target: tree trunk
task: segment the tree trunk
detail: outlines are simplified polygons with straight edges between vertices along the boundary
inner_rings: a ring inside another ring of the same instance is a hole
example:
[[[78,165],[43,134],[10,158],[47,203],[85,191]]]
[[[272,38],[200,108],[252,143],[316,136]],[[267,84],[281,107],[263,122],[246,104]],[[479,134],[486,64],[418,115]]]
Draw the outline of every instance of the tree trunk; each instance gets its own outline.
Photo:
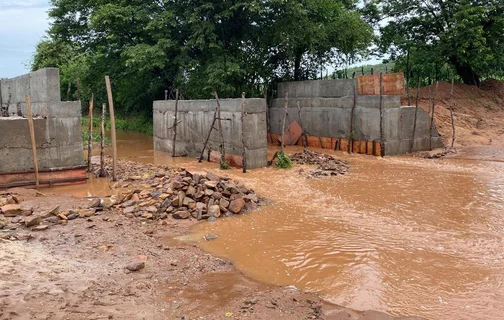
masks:
[[[302,50],[296,50],[294,64],[294,80],[296,81],[300,81],[302,77],[301,72],[301,66],[302,54],[303,54]]]
[[[480,78],[478,74],[473,70],[471,66],[468,65],[461,62],[460,61],[456,56],[453,56],[449,59],[451,64],[455,67],[457,73],[461,78],[464,84],[470,85],[474,85],[479,86],[480,82]]]

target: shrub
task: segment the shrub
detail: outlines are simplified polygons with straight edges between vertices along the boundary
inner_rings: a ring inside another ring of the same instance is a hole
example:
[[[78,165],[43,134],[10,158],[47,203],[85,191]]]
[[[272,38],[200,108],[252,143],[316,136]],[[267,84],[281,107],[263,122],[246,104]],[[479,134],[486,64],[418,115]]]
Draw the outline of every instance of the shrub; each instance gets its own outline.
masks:
[[[290,158],[285,154],[281,152],[280,151],[277,155],[277,160],[276,164],[277,168],[287,169],[292,167],[292,162]]]

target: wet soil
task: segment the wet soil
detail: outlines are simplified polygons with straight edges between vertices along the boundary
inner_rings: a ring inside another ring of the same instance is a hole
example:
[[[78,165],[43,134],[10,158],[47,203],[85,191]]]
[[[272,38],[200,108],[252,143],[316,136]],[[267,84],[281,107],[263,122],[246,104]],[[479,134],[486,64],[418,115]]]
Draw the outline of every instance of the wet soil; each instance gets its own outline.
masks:
[[[20,228],[19,232],[32,234],[35,239],[20,241],[0,240],[0,319],[103,319],[390,319],[383,312],[363,311],[372,309],[398,316],[403,315],[421,316],[430,319],[499,319],[504,311],[503,268],[504,157],[501,146],[471,147],[439,159],[430,160],[407,157],[380,158],[318,150],[349,162],[350,172],[341,176],[306,179],[306,173],[314,166],[297,164],[290,171],[268,168],[249,171],[246,175],[236,169],[220,172],[217,164],[197,162],[188,158],[171,158],[167,154],[153,151],[151,137],[133,133],[119,133],[120,157],[142,163],[173,167],[183,166],[223,174],[240,181],[273,203],[252,213],[219,220],[215,223],[127,218],[119,212],[100,213],[90,218],[69,221],[67,225],[56,225],[43,232],[33,232]],[[103,196],[116,194],[113,184],[103,179],[91,179],[86,185],[59,187],[46,192],[46,197],[24,196],[24,200],[41,210],[57,202],[66,209],[74,206],[84,206],[89,199],[71,197]],[[128,264],[144,260],[145,268],[133,273],[124,269]],[[288,153],[300,152],[302,148],[287,148]],[[203,238],[211,233],[216,239],[208,241]],[[320,297],[334,304],[324,303]]]
[[[129,219],[114,211],[104,211],[89,218],[72,220],[63,225],[53,225],[47,231],[35,232],[20,226],[8,233],[16,235],[17,240],[0,239],[0,319],[227,319],[344,319],[385,319],[392,319],[381,313],[363,313],[324,303],[314,294],[304,293],[292,287],[281,287],[263,284],[252,280],[238,272],[231,263],[206,253],[187,240],[189,228],[195,221],[166,220],[156,221]],[[35,211],[46,210],[56,205],[68,210],[86,205],[87,199],[48,194],[37,196],[33,190],[17,189],[13,191],[25,206],[33,206]],[[143,261],[144,267],[137,271],[128,271],[127,266]]]

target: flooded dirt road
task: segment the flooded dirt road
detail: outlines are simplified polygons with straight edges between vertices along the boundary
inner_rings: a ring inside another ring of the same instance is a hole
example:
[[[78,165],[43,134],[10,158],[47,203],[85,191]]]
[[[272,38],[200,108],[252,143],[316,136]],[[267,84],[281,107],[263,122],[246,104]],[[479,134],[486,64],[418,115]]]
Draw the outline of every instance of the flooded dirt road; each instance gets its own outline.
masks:
[[[272,200],[272,204],[250,214],[196,225],[187,240],[196,242],[207,251],[231,260],[241,271],[255,279],[268,283],[293,286],[318,293],[328,301],[359,310],[373,309],[396,315],[415,315],[433,319],[500,319],[504,311],[504,240],[504,166],[501,149],[495,147],[491,151],[483,149],[470,150],[456,158],[429,160],[402,157],[382,159],[366,156],[327,152],[349,161],[351,169],[348,175],[321,179],[306,179],[306,174],[298,173],[301,165],[287,171],[269,168],[250,171],[245,175],[235,168],[224,173],[255,189],[256,193]],[[138,134],[126,137],[119,134],[119,156],[138,161],[216,170],[217,164],[198,164],[192,159],[170,157],[166,154],[153,151],[151,138]],[[92,180],[86,193],[106,193],[112,190]],[[73,186],[58,189],[69,193],[82,192],[84,186]],[[217,234],[219,238],[210,242],[203,241],[202,236],[209,233]],[[300,149],[288,147],[287,152],[291,153]]]

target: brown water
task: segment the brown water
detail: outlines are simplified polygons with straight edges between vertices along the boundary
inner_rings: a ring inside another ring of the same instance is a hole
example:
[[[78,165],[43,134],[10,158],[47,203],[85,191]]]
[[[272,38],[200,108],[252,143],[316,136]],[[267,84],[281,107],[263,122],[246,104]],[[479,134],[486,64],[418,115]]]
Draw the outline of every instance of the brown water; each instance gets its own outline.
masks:
[[[417,315],[432,319],[501,319],[504,312],[504,240],[504,163],[497,160],[503,149],[471,149],[457,159],[429,160],[400,157],[382,159],[368,156],[335,154],[350,161],[351,172],[345,176],[314,180],[307,179],[297,172],[298,166],[291,170],[259,169],[243,174],[238,170],[225,171],[229,175],[254,188],[257,193],[274,201],[272,205],[239,217],[221,219],[214,223],[203,222],[197,225],[189,239],[196,241],[206,250],[231,260],[244,273],[260,281],[281,285],[293,285],[301,289],[318,292],[329,301],[358,310],[373,309],[397,315]],[[141,161],[174,165],[195,166],[195,160],[182,158],[171,159],[167,154],[152,151],[152,140],[142,135],[124,136],[119,134],[119,156]],[[217,240],[206,242],[201,240],[203,235],[211,232],[219,235]],[[215,170],[217,165],[205,163],[197,166]]]

